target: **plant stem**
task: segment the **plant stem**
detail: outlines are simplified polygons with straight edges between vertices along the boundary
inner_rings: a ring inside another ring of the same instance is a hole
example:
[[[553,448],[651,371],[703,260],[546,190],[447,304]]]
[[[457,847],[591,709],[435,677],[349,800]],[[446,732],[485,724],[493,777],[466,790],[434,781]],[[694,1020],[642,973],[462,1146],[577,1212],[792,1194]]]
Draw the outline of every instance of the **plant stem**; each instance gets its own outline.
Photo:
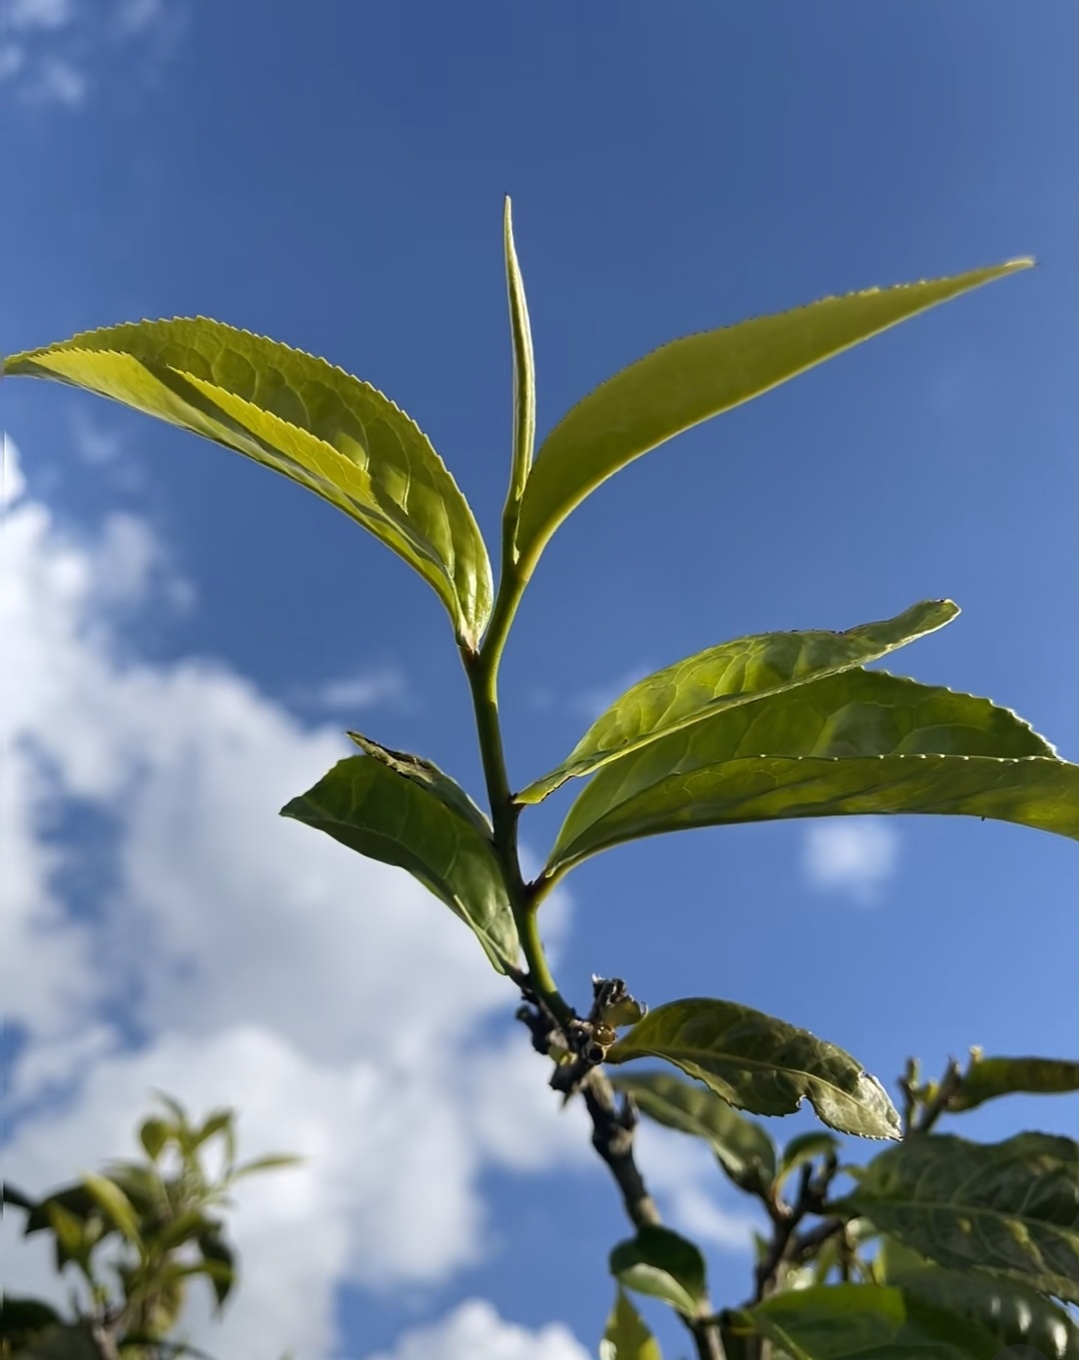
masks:
[[[554,884],[541,876],[531,890],[524,882],[520,867],[517,830],[520,807],[514,803],[507,773],[498,707],[498,671],[505,643],[532,566],[515,562],[513,540],[515,506],[508,502],[503,521],[502,571],[498,593],[484,640],[478,652],[461,651],[472,697],[479,745],[490,807],[494,848],[503,867],[527,970],[527,985],[547,1014],[564,1027],[576,1014],[561,996],[549,967],[538,928],[537,910],[541,899]],[[662,1221],[635,1162],[633,1146],[636,1111],[630,1102],[620,1110],[610,1083],[599,1068],[592,1069],[580,1088],[593,1123],[593,1145],[610,1169],[620,1189],[627,1214],[636,1228]],[[681,1317],[694,1342],[698,1360],[726,1360],[717,1320],[707,1315],[712,1311],[705,1297],[701,1317]]]
[[[503,869],[531,986],[561,1023],[570,1020],[574,1013],[559,992],[547,962],[538,927],[537,914],[538,901],[531,900],[520,869],[517,830],[520,808],[514,803],[508,778],[498,707],[498,669],[510,625],[525,584],[513,572],[509,553],[504,556],[502,581],[486,637],[478,653],[461,652],[472,695],[479,746],[490,807],[494,847]]]
[[[610,1082],[600,1068],[593,1068],[580,1087],[593,1125],[592,1145],[610,1169],[621,1193],[626,1213],[635,1228],[660,1225],[662,1220],[655,1202],[648,1192],[634,1155],[634,1135],[637,1119],[635,1107],[627,1100],[620,1109]],[[711,1306],[706,1297],[701,1300],[702,1317],[679,1316],[693,1338],[699,1360],[726,1360],[717,1319],[710,1316]]]
[[[595,1068],[582,1084],[581,1092],[593,1125],[592,1141],[594,1148],[610,1169],[621,1193],[627,1216],[636,1228],[661,1224],[661,1218],[655,1203],[648,1192],[634,1156],[635,1111],[629,1105],[619,1111],[613,1088],[601,1069]]]

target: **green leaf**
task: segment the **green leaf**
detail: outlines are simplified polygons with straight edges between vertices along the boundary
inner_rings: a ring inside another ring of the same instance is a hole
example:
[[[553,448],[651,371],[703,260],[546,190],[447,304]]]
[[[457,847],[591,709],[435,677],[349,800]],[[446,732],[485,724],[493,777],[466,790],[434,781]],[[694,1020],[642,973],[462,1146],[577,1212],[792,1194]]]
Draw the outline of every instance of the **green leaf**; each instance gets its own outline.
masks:
[[[92,1325],[88,1320],[70,1324],[60,1324],[47,1327],[17,1351],[14,1360],[105,1360],[103,1352],[95,1339]]]
[[[499,972],[517,960],[519,945],[508,891],[482,815],[473,805],[469,813],[461,809],[467,795],[446,776],[428,762],[394,752],[362,738],[366,755],[342,759],[317,785],[282,808],[282,814],[319,829],[361,854],[408,870],[471,927]]]
[[[877,1274],[882,1282],[889,1284],[894,1283],[898,1277],[931,1264],[927,1259],[886,1234],[880,1234],[877,1254],[874,1261]]]
[[[234,1110],[227,1108],[211,1111],[195,1135],[194,1145],[197,1149],[219,1133],[227,1132],[231,1129],[235,1116]]]
[[[0,1180],[0,1203],[13,1205],[27,1211],[32,1211],[37,1202],[31,1199],[6,1180]]]
[[[55,380],[108,397],[226,446],[308,488],[349,515],[407,561],[433,586],[449,611],[461,644],[475,648],[489,616],[492,598],[491,572],[484,544],[468,504],[424,434],[406,414],[373,387],[322,360],[273,341],[203,318],[181,318],[119,325],[80,334],[60,343],[23,353],[4,361],[4,373]]]
[[[1079,1062],[1035,1057],[1010,1058],[1006,1057],[975,1057],[961,1081],[960,1087],[947,1104],[948,1111],[957,1113],[970,1110],[989,1100],[1013,1093],[1054,1094],[1079,1090]]]
[[[611,1272],[623,1287],[663,1300],[684,1315],[695,1316],[706,1291],[706,1267],[701,1253],[693,1243],[666,1228],[655,1226],[645,1226],[639,1230],[635,1238],[620,1243],[611,1253],[609,1261]]]
[[[545,873],[552,879],[591,854],[629,840],[673,830],[743,822],[856,813],[943,813],[992,817],[1079,838],[1079,767],[1058,759],[1053,747],[1010,711],[983,699],[884,673],[854,669],[728,710],[660,740],[601,769],[574,802],[560,831]]]
[[[151,1161],[156,1161],[169,1138],[171,1130],[166,1122],[156,1117],[150,1117],[143,1121],[139,1129],[139,1140]]]
[[[997,1348],[1019,1345],[1031,1346],[1052,1360],[1079,1360],[1079,1328],[1066,1312],[1037,1291],[1010,1280],[1004,1280],[931,1266],[896,1273],[889,1282],[899,1286],[908,1302],[916,1302],[972,1324],[988,1334]]]
[[[216,1271],[207,1275],[214,1290],[219,1310],[223,1306],[235,1282],[236,1268],[234,1253],[221,1236],[221,1226],[211,1222],[197,1237],[198,1246],[204,1262],[216,1265]]]
[[[923,601],[892,619],[859,626],[844,632],[814,631],[768,633],[744,637],[718,645],[647,677],[627,691],[594,723],[561,766],[515,795],[517,803],[536,804],[570,778],[585,776],[604,765],[669,734],[716,715],[720,711],[793,689],[812,681],[865,664],[944,626],[959,614],[959,607],[949,600]]]
[[[609,1050],[606,1061],[615,1065],[648,1056],[669,1061],[735,1106],[762,1115],[792,1114],[807,1097],[822,1122],[840,1131],[870,1138],[898,1138],[900,1131],[899,1117],[883,1087],[851,1055],[806,1031],[745,1006],[729,1001],[697,998],[675,1001],[653,1009]]]
[[[167,1093],[155,1088],[154,1093],[156,1099],[167,1108],[174,1118],[176,1127],[188,1127],[188,1116],[186,1110],[180,1102]]]
[[[121,1189],[141,1219],[163,1219],[168,1217],[171,1211],[166,1186],[157,1168],[138,1163],[125,1161],[109,1161],[105,1169],[109,1179]]]
[[[1023,1133],[996,1145],[982,1145],[949,1135],[918,1135],[878,1155],[862,1170],[855,1191],[837,1204],[838,1212],[851,1209],[869,1218],[878,1229],[938,1264],[953,1269],[986,1271],[1079,1304],[1079,1145],[1066,1138],[1039,1133]]]
[[[75,1261],[87,1274],[90,1254],[94,1244],[100,1238],[92,1232],[89,1219],[78,1217],[64,1206],[57,1197],[44,1201],[47,1223],[54,1235],[56,1270],[60,1271],[68,1261]]]
[[[805,370],[918,313],[976,287],[1030,266],[1033,261],[1021,259],[947,278],[827,298],[807,306],[674,341],[624,369],[587,396],[564,417],[542,443],[522,500],[516,543],[528,574],[557,525],[597,486],[622,467],[681,432],[765,392]]]
[[[29,1213],[24,1228],[25,1236],[50,1228],[51,1221],[50,1206],[57,1206],[66,1214],[83,1221],[99,1211],[96,1201],[84,1184],[77,1183],[62,1189],[34,1204]]]
[[[637,1075],[618,1073],[611,1076],[612,1085],[619,1091],[632,1097],[642,1112],[660,1124],[700,1138],[709,1144],[726,1173],[740,1187],[754,1193],[766,1190],[774,1178],[776,1166],[775,1149],[770,1137],[760,1125],[743,1117],[727,1102],[708,1089],[668,1073],[650,1072]]]
[[[777,1176],[781,1181],[801,1166],[819,1156],[826,1156],[837,1151],[839,1147],[838,1141],[831,1135],[822,1131],[813,1130],[792,1138],[786,1145],[783,1151]]]
[[[13,1296],[5,1290],[0,1315],[0,1338],[7,1340],[17,1339],[61,1321],[60,1315],[49,1305],[40,1300]]]
[[[617,1291],[615,1303],[599,1348],[600,1360],[662,1360],[662,1353],[656,1340],[624,1291],[620,1286]]]
[[[96,1173],[85,1173],[82,1178],[84,1184],[102,1210],[126,1239],[136,1245],[141,1245],[142,1240],[136,1211],[127,1195],[114,1181]]]
[[[292,1167],[302,1163],[304,1158],[291,1154],[267,1154],[239,1166],[234,1173],[234,1180],[245,1176],[273,1169]]]
[[[172,1251],[190,1241],[195,1240],[207,1230],[208,1222],[202,1209],[192,1208],[167,1221],[154,1233],[144,1232],[154,1251]]]
[[[488,819],[463,788],[431,762],[417,755],[384,747],[356,731],[349,731],[347,735],[365,754],[379,761],[395,772],[433,794],[443,803],[472,825],[485,838],[490,838],[491,828]]]
[[[958,1313],[954,1315],[907,1294],[898,1287],[863,1284],[821,1285],[780,1293],[737,1315],[750,1320],[758,1332],[796,1360],[997,1360],[1001,1349],[999,1337]]]
[[[535,369],[530,324],[523,282],[514,245],[511,201],[507,195],[504,208],[504,246],[513,356],[514,388],[514,421],[512,474],[506,508],[507,530],[511,536],[515,528],[519,505],[531,467],[535,434]]]

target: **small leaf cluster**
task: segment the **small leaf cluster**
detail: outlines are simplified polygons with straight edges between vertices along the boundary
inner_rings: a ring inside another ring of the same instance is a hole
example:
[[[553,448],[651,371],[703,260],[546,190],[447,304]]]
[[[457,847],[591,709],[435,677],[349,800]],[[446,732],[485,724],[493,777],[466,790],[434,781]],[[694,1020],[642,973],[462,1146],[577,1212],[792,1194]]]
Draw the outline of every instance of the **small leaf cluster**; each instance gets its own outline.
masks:
[[[840,1140],[825,1131],[797,1134],[780,1151],[765,1128],[712,1091],[661,1070],[613,1077],[613,1084],[642,1116],[707,1143],[730,1183],[764,1208],[771,1235],[756,1234],[755,1294],[741,1307],[709,1317],[705,1260],[695,1244],[663,1227],[647,1225],[612,1250],[609,1263],[618,1291],[601,1351],[604,1360],[662,1360],[658,1344],[626,1291],[661,1299],[693,1328],[715,1322],[728,1360],[755,1360],[765,1354],[789,1360],[994,1360],[1009,1346],[1030,1346],[1046,1360],[1079,1360],[1079,1325],[1064,1305],[1079,1304],[1079,1146],[1069,1138],[1031,1131],[989,1146],[935,1131],[937,1120],[1013,1093],[1050,1094],[1079,1090],[1079,1062],[1038,1058],[985,1058],[975,1048],[964,1072],[952,1061],[940,1082],[919,1083],[914,1062],[900,1083],[904,1095],[903,1138],[862,1165],[840,1163]],[[853,1178],[856,1187],[844,1196],[833,1192],[837,1175]]]
[[[73,1269],[84,1285],[84,1303],[72,1293],[72,1316],[65,1318],[52,1306],[36,1299],[5,1297],[0,1335],[3,1355],[22,1360],[105,1360],[122,1355],[147,1359],[200,1352],[185,1343],[168,1341],[180,1318],[190,1281],[201,1276],[210,1284],[218,1312],[224,1307],[237,1281],[236,1253],[228,1240],[223,1212],[231,1205],[230,1190],[248,1175],[295,1164],[297,1157],[276,1153],[238,1164],[233,1110],[217,1109],[196,1125],[174,1098],[158,1092],[162,1110],[143,1119],[137,1131],[143,1157],[109,1162],[101,1173],[88,1172],[37,1201],[5,1182],[3,1202],[26,1213],[23,1235],[51,1234],[57,1273]],[[218,1174],[211,1176],[203,1162],[208,1156],[221,1164]]]

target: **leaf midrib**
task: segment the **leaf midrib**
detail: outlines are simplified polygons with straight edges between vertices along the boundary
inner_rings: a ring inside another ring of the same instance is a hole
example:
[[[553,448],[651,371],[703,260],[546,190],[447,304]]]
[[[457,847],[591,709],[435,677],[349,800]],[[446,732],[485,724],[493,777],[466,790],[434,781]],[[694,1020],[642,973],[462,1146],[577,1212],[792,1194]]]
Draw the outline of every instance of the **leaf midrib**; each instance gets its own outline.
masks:
[[[835,1085],[833,1082],[801,1069],[787,1067],[774,1062],[770,1063],[763,1060],[737,1057],[729,1060],[743,1067],[755,1070],[771,1070],[800,1076],[812,1081],[816,1081],[842,1094],[848,1099],[853,1100],[852,1094]],[[664,1060],[675,1061],[673,1057],[674,1049],[670,1049],[665,1052],[658,1052],[652,1049],[640,1047],[639,1052]],[[706,1065],[691,1058],[695,1065],[707,1071]],[[863,1070],[861,1078],[870,1075]]]

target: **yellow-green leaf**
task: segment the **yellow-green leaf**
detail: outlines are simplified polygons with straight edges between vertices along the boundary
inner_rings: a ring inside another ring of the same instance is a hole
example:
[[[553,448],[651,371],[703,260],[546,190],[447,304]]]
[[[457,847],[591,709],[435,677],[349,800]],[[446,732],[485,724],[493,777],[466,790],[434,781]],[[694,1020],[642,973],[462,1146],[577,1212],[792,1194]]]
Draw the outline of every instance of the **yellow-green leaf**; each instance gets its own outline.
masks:
[[[516,542],[527,575],[558,525],[592,490],[625,465],[686,429],[741,404],[829,358],[917,314],[972,289],[1030,266],[1031,259],[1020,259],[946,278],[827,298],[804,307],[673,341],[623,370],[589,394],[556,425],[540,448],[522,500]]]
[[[662,1360],[662,1353],[656,1340],[624,1291],[620,1286],[617,1291],[616,1298],[599,1350],[600,1360]]]
[[[82,1178],[84,1184],[102,1210],[126,1239],[135,1244],[141,1243],[141,1234],[137,1215],[134,1207],[124,1191],[112,1180],[95,1173],[85,1173]]]
[[[180,318],[126,324],[82,333],[60,343],[21,353],[4,362],[4,373],[56,380],[110,398],[220,443],[290,478],[338,507],[400,555],[432,585],[449,610],[459,641],[474,648],[489,617],[492,599],[491,571],[485,547],[468,503],[424,434],[395,404],[370,385],[320,359],[268,339],[203,318]]]
[[[617,1245],[610,1254],[609,1263],[611,1272],[622,1286],[662,1300],[685,1316],[695,1316],[706,1293],[706,1264],[698,1248],[689,1240],[662,1226],[647,1225],[639,1229],[636,1236]]]
[[[972,1060],[969,1070],[963,1075],[958,1089],[947,1102],[947,1111],[958,1113],[975,1108],[988,1100],[1015,1093],[1040,1094],[1055,1094],[1079,1091],[1079,1062],[1035,1057],[983,1057],[979,1055]]]
[[[536,804],[570,778],[583,776],[651,742],[713,716],[725,709],[751,702],[872,661],[947,624],[961,612],[951,600],[923,601],[891,619],[859,626],[843,632],[811,631],[770,633],[744,637],[713,647],[646,677],[626,692],[594,723],[561,766],[515,795],[519,804]]]
[[[652,1010],[608,1051],[607,1062],[618,1065],[646,1057],[664,1059],[703,1083],[729,1104],[762,1116],[792,1114],[807,1097],[821,1121],[838,1131],[871,1138],[897,1138],[900,1133],[899,1117],[883,1087],[849,1053],[807,1031],[743,1005],[711,998],[690,998],[667,1003]]]
[[[1043,1299],[1030,1310],[1025,1295],[1012,1296],[983,1277],[954,1275],[946,1282],[938,1280],[928,1285],[909,1276],[896,1286],[869,1284],[821,1285],[777,1294],[731,1316],[740,1325],[748,1323],[793,1360],[1008,1360],[1034,1354],[1069,1360],[1074,1356],[1074,1329],[1062,1313]]]
[[[1056,758],[1054,748],[1011,712],[984,699],[878,672],[853,669],[730,709],[656,741],[601,768],[570,808],[549,860],[547,874],[553,878],[587,856],[624,841],[672,830],[732,823],[852,813],[924,813],[965,814],[1011,821],[1079,839],[1079,767]]]
[[[420,758],[391,751],[355,734],[368,754],[342,760],[308,792],[288,802],[281,814],[319,829],[350,848],[373,859],[405,868],[470,926],[499,972],[517,960],[519,945],[509,894],[483,815],[456,784],[434,766]]]
[[[513,356],[514,389],[513,452],[511,479],[506,508],[506,531],[512,535],[520,502],[531,467],[535,434],[535,416],[536,402],[534,357],[529,317],[523,281],[516,253],[513,235],[511,201],[507,195],[504,210],[504,246]]]

